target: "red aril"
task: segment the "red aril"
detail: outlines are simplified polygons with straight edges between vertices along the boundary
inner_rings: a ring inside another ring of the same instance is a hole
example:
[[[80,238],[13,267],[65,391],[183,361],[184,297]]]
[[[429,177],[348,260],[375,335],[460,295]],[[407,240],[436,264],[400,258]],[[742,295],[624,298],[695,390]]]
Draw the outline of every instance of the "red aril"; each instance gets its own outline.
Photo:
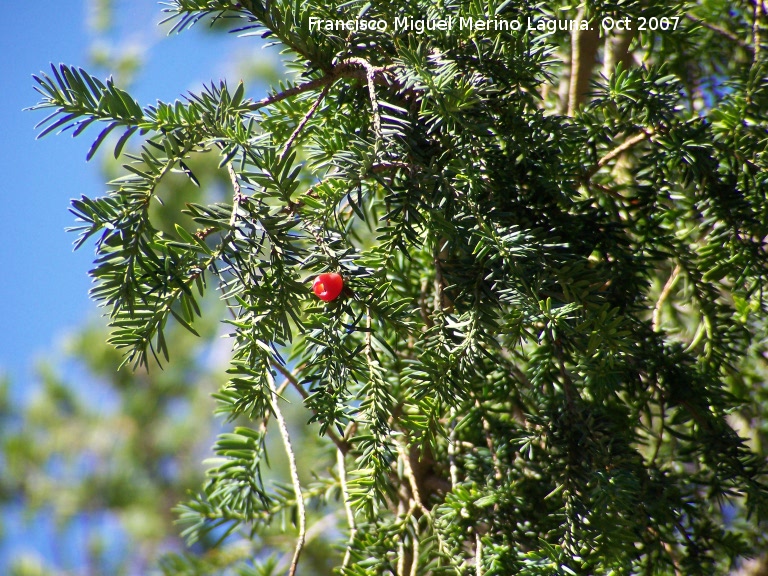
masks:
[[[313,283],[313,290],[316,296],[322,300],[328,302],[337,298],[343,289],[344,283],[342,276],[337,273],[324,273],[317,276]]]

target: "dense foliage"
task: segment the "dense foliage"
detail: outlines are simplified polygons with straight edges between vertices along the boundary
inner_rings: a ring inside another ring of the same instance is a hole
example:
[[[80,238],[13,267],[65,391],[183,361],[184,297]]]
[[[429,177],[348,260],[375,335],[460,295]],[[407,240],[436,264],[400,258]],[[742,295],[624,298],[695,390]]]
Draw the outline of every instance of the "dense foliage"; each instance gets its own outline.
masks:
[[[765,454],[765,241],[768,231],[768,92],[764,6],[759,1],[736,8],[718,0],[660,6],[640,2],[588,4],[454,1],[332,2],[173,0],[165,10],[178,32],[209,16],[224,21],[244,37],[262,36],[281,46],[294,76],[261,100],[250,99],[245,86],[218,83],[176,102],[143,107],[116,85],[64,64],[36,78],[43,108],[51,108],[41,133],[102,125],[89,157],[114,133],[114,154],[127,160],[107,196],[73,200],[80,240],[96,242],[93,297],[107,308],[113,328],[111,340],[133,367],[171,361],[165,332],[172,321],[195,333],[201,295],[215,287],[228,306],[233,352],[229,382],[216,394],[220,412],[243,424],[218,439],[206,483],[178,512],[189,541],[221,536],[224,547],[255,540],[265,526],[289,519],[299,531],[283,558],[236,560],[229,570],[239,574],[302,573],[301,551],[311,525],[307,508],[330,512],[341,574],[719,574],[759,549],[768,502]],[[181,222],[164,230],[151,216],[159,184],[176,171],[197,182],[189,156],[216,155],[231,184],[231,202],[186,204]],[[312,423],[327,442],[324,460],[308,461],[293,447],[281,400],[286,386],[299,391],[305,411],[294,424]],[[522,22],[522,26],[459,26],[421,32],[397,29],[395,20],[448,18]],[[267,436],[280,435],[291,480],[287,485],[265,480]],[[341,273],[346,289],[328,304],[311,294],[312,280],[324,272]],[[312,19],[389,22],[386,30],[310,30]],[[167,556],[162,568],[169,574],[207,572],[205,557]],[[527,22],[571,19],[575,30],[530,31]],[[607,17],[632,19],[634,32],[600,28]]]

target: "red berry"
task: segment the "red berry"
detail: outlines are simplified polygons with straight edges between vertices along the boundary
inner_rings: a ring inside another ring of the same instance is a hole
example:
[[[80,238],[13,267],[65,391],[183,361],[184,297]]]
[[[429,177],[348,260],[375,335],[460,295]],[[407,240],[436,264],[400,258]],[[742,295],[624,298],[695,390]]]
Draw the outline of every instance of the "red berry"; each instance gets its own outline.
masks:
[[[317,276],[313,283],[313,290],[317,297],[324,301],[328,302],[337,298],[343,289],[344,283],[342,276],[337,273],[324,273]]]

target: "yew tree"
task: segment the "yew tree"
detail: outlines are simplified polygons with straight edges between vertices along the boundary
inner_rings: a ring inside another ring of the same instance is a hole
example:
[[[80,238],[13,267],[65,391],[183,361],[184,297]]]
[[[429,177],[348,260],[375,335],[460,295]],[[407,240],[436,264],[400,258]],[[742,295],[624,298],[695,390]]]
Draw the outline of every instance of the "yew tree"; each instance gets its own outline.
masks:
[[[222,554],[244,545],[252,552],[223,569],[226,574],[310,573],[300,556],[307,538],[322,538],[338,550],[337,573],[347,575],[723,574],[763,549],[768,497],[766,478],[766,288],[768,219],[768,19],[763,1],[649,2],[407,1],[171,0],[163,9],[173,32],[218,21],[257,47],[265,42],[280,46],[288,74],[261,99],[245,86],[215,82],[174,102],[142,105],[120,87],[67,64],[34,78],[47,116],[40,134],[61,130],[95,135],[89,158],[106,142],[125,167],[103,196],[73,200],[78,245],[96,244],[93,296],[111,319],[113,345],[124,352],[127,369],[171,362],[166,332],[173,322],[195,333],[201,295],[217,289],[226,304],[232,351],[228,383],[216,394],[219,412],[238,425],[217,439],[205,484],[176,510],[188,541],[219,538]],[[191,157],[214,155],[231,183],[227,202],[187,202],[175,227],[160,227],[151,216],[158,186],[173,172],[197,182]],[[211,572],[205,556],[168,556],[161,565],[167,574]],[[268,556],[258,535],[281,523],[290,537],[281,541],[283,556]],[[266,478],[278,436],[291,481],[283,484]],[[305,433],[324,441],[323,458],[305,458],[295,439]],[[402,22],[450,20],[453,25],[405,30]]]

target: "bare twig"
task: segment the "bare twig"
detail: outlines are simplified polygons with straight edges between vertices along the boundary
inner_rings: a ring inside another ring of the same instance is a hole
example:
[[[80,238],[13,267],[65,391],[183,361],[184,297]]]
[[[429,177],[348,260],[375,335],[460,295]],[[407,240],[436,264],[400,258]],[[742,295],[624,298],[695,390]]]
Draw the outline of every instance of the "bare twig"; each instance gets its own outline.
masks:
[[[229,224],[229,228],[234,228],[237,218],[239,207],[244,197],[234,168],[231,162],[227,164],[227,168],[230,178],[234,193],[233,196],[233,204]]]
[[[403,536],[397,533],[396,537],[398,542],[398,559],[396,569],[396,576],[405,576],[405,558],[406,554],[405,547],[405,541]],[[398,504],[398,517],[403,519],[406,515],[405,504],[401,499]]]
[[[283,442],[288,461],[291,478],[295,494],[298,511],[299,533],[289,571],[289,576],[295,576],[300,555],[305,542],[306,534],[306,511],[297,468],[295,454],[292,448],[290,437],[286,422],[278,402],[278,394],[271,371],[267,370],[267,378],[271,393],[272,408],[276,418]]]
[[[475,572],[476,576],[483,576],[482,559],[482,554],[483,548],[481,536],[479,533],[476,533],[475,566]]]
[[[627,139],[621,144],[610,151],[598,161],[596,165],[588,169],[584,174],[582,178],[586,182],[603,167],[611,161],[626,151],[630,149],[639,143],[653,135],[653,130],[644,128],[641,132]]]
[[[354,57],[347,60],[346,62],[350,64],[356,64],[364,68],[366,76],[372,108],[374,125],[374,130],[378,138],[381,139],[381,120],[379,108],[375,90],[375,77],[379,70],[373,66],[367,61],[358,57]]]
[[[262,433],[266,433],[270,417],[270,413],[268,411],[263,418],[260,426],[260,430]],[[283,381],[283,382],[277,390],[276,393],[278,397],[282,397],[283,393],[290,383],[288,379]]]
[[[612,150],[597,162],[597,169],[601,168],[607,164],[612,160],[627,150],[631,148],[640,142],[651,136],[652,132],[653,131],[645,129],[634,136],[627,139],[623,143]]]
[[[248,108],[251,111],[255,111],[272,104],[276,103],[293,96],[331,84],[338,78],[343,75],[337,72],[333,73],[297,85],[283,91],[262,99],[249,105]]]
[[[670,275],[661,292],[653,311],[652,320],[652,328],[654,332],[659,332],[661,321],[662,308],[670,293],[676,284],[680,276],[681,268],[680,264],[677,264]]]
[[[413,501],[422,513],[427,516],[430,516],[430,512],[425,507],[421,498],[417,480],[410,462],[410,456],[403,445],[398,442],[397,447],[403,462],[403,470],[406,477],[408,479],[411,490]]]
[[[456,462],[456,410],[453,406],[450,411],[450,429],[448,447],[448,451],[449,467],[451,483],[451,489],[453,490],[458,483],[458,470]]]
[[[396,441],[398,452],[403,463],[403,473],[408,481],[411,493],[410,504],[410,508],[406,513],[404,503],[405,495],[401,494],[401,499],[398,505],[398,516],[407,521],[408,517],[413,517],[414,511],[418,509],[431,524],[432,519],[431,514],[424,504],[422,500],[417,478],[411,465],[409,453],[406,446]],[[413,547],[411,554],[410,576],[416,576],[418,573],[418,558],[419,552],[418,531],[415,531],[413,539]],[[401,537],[399,551],[398,574],[405,576],[405,548],[404,541]],[[438,534],[438,544],[441,545]]]
[[[418,576],[419,559],[420,549],[419,539],[418,534],[418,530],[416,530],[414,535],[413,542],[413,548],[412,555],[413,559],[411,565],[410,576]]]
[[[345,553],[341,569],[342,573],[349,564],[351,555],[350,550],[357,532],[355,518],[350,499],[347,482],[345,463],[345,454],[339,449],[337,452],[337,463],[340,482],[348,524],[350,531],[350,535],[348,544]]]
[[[322,536],[327,535],[329,531],[333,531],[338,523],[339,512],[334,510],[312,524],[312,526],[306,531],[305,546],[309,545],[315,539]],[[289,563],[292,556],[292,552],[287,552],[281,555],[273,572],[278,573]]]

